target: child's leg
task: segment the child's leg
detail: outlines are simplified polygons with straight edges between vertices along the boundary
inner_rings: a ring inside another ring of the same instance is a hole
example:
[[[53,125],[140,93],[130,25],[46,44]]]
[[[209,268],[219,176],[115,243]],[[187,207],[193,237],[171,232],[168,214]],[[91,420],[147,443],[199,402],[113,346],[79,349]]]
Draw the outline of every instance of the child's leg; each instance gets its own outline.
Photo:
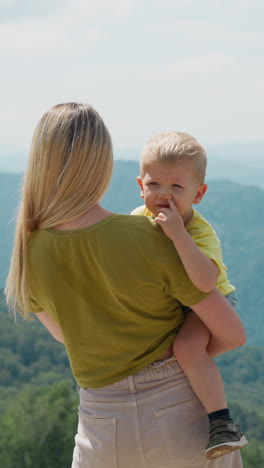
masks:
[[[229,350],[227,349],[226,348],[226,343],[222,340],[217,339],[215,335],[211,334],[210,337],[210,341],[207,347],[208,352],[211,357],[215,357],[224,353]],[[237,296],[236,296],[235,292],[233,292],[226,295],[225,294],[225,298],[234,310],[235,309],[236,309],[238,302]],[[228,324],[227,320],[224,321],[227,323]]]
[[[227,405],[222,377],[217,367],[207,351],[208,345],[212,338],[209,331],[204,324],[195,313],[189,312],[185,321],[175,339],[173,345],[173,353],[183,370],[187,376],[194,391],[207,411],[210,424],[210,437],[209,442],[206,448],[206,454],[207,458],[212,459],[217,458],[231,451],[239,449],[247,444],[247,440],[240,431],[240,427],[234,423],[230,415]]]
[[[188,378],[193,389],[208,413],[221,410],[227,407],[223,381],[216,365],[208,354],[206,349],[210,339],[210,333],[206,327],[196,314],[191,311],[187,315],[186,319],[175,339],[173,346],[173,352],[175,357]]]

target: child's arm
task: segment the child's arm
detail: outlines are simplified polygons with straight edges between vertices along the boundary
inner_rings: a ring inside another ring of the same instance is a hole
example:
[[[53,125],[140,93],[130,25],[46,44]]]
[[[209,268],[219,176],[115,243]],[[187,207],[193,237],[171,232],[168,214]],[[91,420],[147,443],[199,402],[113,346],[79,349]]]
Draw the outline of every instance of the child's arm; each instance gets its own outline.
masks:
[[[183,220],[178,211],[173,200],[168,200],[171,208],[162,208],[159,214],[155,219],[156,222],[161,225],[164,232],[173,242],[188,275],[193,284],[199,289],[204,292],[210,292],[215,286],[218,278],[219,272],[217,265],[199,249],[185,228]]]

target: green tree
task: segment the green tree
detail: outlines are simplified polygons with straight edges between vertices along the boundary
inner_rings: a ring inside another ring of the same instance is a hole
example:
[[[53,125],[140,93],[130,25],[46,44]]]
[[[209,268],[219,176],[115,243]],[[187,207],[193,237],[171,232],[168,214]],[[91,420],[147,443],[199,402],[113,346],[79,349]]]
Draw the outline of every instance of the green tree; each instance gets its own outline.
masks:
[[[241,451],[243,462],[243,468],[263,468],[264,466],[264,446],[253,440],[251,440],[248,446],[247,446]]]
[[[0,454],[1,466],[8,468],[62,468],[70,466],[74,442],[74,435],[76,431],[77,423],[77,397],[73,390],[71,381],[64,381],[66,382],[57,383],[49,387],[35,388],[28,386],[16,399],[9,403],[9,407],[0,423]]]

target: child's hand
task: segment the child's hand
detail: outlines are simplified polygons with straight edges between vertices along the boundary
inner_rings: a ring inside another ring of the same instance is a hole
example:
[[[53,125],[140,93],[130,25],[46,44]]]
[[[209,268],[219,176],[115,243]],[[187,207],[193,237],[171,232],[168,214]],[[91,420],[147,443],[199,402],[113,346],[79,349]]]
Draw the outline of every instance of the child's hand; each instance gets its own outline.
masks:
[[[161,225],[164,232],[169,238],[173,240],[181,232],[185,229],[183,220],[177,208],[175,203],[172,199],[168,199],[169,207],[164,207],[160,208],[160,211],[158,215],[155,219],[156,222]]]

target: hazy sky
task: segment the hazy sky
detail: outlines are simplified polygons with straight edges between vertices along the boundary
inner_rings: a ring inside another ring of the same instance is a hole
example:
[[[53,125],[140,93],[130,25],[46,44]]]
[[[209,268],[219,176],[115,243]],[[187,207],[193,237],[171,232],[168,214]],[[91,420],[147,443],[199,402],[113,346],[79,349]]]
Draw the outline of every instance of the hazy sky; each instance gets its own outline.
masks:
[[[95,106],[107,123],[113,138],[115,148],[140,148],[147,139],[159,132],[173,129],[191,132],[204,144],[215,144],[233,141],[264,140],[264,0],[0,0],[0,73],[1,95],[0,118],[0,154],[11,153],[16,150],[26,152],[35,126],[42,113],[53,104],[74,100],[88,102]]]

